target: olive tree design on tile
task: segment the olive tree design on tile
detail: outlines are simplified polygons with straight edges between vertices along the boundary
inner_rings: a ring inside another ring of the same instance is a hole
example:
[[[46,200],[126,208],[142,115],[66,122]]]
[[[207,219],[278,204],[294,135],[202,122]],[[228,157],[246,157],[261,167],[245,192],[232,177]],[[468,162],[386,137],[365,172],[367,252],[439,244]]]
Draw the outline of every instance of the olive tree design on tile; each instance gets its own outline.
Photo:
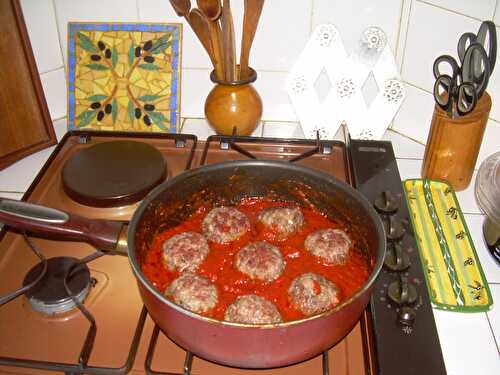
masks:
[[[100,130],[168,131],[172,128],[171,108],[176,106],[176,88],[172,89],[171,82],[177,83],[177,77],[173,80],[172,58],[178,58],[178,50],[171,48],[175,38],[172,32],[107,31],[103,32],[92,30],[78,30],[75,35],[74,94],[75,98],[74,129],[87,127]]]

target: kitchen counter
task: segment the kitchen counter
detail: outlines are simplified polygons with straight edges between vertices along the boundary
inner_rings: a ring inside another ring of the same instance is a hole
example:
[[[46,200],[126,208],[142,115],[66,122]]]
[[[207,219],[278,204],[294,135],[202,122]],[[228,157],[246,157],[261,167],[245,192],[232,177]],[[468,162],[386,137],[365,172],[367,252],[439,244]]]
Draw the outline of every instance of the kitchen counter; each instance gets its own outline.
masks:
[[[496,303],[488,313],[467,313],[449,312],[433,309],[448,375],[465,375],[476,374],[487,375],[500,374],[500,357],[499,353],[500,333],[500,308]],[[483,216],[474,198],[473,183],[465,191],[457,193],[458,198],[495,302],[500,300],[500,268],[488,253],[482,239],[482,228]],[[55,148],[51,147],[25,158],[0,172],[0,196],[9,198],[20,199],[41,167]],[[392,141],[402,179],[415,178],[420,177],[420,169],[425,146],[393,131],[387,131],[383,139]],[[289,122],[265,122],[258,127],[252,135],[269,137],[302,138],[303,134],[298,124]],[[185,133],[196,134],[200,139],[204,139],[213,133],[203,119],[183,119],[181,131]],[[59,141],[66,131],[66,118],[53,122]]]

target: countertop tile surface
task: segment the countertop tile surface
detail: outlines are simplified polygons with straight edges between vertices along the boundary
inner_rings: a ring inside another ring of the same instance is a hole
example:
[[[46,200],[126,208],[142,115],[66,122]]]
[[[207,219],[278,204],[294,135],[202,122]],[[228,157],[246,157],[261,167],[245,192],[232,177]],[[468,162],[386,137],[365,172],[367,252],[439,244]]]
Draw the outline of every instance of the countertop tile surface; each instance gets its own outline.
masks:
[[[498,351],[500,352],[500,302],[494,306],[492,310],[487,313],[488,318],[495,338],[495,343]],[[500,301],[500,284],[491,284],[490,287],[493,297],[494,301]]]
[[[435,309],[433,310],[447,372],[450,375],[492,375],[500,373],[500,366],[499,355],[486,313],[463,313],[443,311]]]

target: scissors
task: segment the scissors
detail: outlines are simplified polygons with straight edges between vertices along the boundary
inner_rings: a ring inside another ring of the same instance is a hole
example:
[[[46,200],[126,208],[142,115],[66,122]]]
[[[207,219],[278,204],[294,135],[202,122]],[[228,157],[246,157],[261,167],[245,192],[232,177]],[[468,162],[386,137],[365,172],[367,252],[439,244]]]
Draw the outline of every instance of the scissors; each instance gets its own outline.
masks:
[[[433,92],[434,97],[436,102],[442,109],[446,111],[449,117],[455,117],[456,112],[461,116],[471,112],[476,106],[478,98],[476,88],[472,82],[465,82],[462,77],[462,70],[455,59],[448,55],[443,55],[436,59],[433,66],[433,72],[436,79]],[[447,64],[451,70],[451,75],[442,72],[440,66],[443,64]],[[477,48],[477,47],[468,52],[471,56]],[[471,60],[472,57],[467,56],[467,61]],[[465,69],[469,69],[468,64]]]
[[[484,21],[480,26],[477,35],[469,32],[462,35],[459,40],[457,48],[457,52],[462,65],[468,45],[469,46],[475,43],[479,43],[487,52],[488,59],[490,64],[490,75],[493,71],[496,63],[497,47],[497,37],[495,24],[491,21]]]
[[[471,80],[478,90],[478,99],[486,89],[489,78],[496,64],[497,48],[497,41],[496,28],[494,23],[490,21],[484,21],[480,26],[477,35],[473,33],[464,33],[460,38],[457,47],[457,51],[459,59],[463,66],[467,53],[468,48],[475,44],[479,44],[483,48],[485,53],[479,52],[475,52],[468,57],[472,59],[469,63],[469,67],[473,69],[462,73],[462,77],[464,80]],[[485,73],[487,69],[483,67],[484,61],[483,56],[486,55],[489,65],[489,73]],[[484,76],[488,74],[488,78]]]

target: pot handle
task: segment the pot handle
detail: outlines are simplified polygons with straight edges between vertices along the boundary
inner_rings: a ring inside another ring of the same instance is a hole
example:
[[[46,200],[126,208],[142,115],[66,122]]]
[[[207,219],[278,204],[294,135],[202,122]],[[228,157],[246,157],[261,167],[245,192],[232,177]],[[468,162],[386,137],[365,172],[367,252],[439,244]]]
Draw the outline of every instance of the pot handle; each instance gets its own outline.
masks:
[[[72,240],[85,242],[93,246],[102,251],[115,251],[117,247],[119,238],[123,236],[122,232],[125,226],[120,222],[110,221],[99,219],[91,219],[43,206],[16,200],[0,198],[0,222],[15,228],[28,231],[56,239],[63,240]]]

